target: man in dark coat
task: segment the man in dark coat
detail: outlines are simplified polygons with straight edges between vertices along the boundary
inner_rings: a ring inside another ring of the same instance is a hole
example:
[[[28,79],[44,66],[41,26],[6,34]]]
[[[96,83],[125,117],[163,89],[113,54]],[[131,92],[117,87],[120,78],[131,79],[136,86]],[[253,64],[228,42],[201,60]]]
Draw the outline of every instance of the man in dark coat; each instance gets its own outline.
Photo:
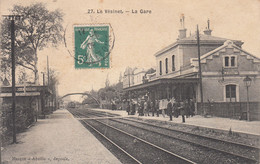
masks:
[[[185,123],[185,109],[184,102],[181,102],[180,105],[179,110],[180,108],[180,113],[182,117],[182,122]]]
[[[157,115],[158,118],[159,116],[159,100],[156,100],[155,103],[155,108]]]
[[[172,120],[172,106],[173,108],[172,103],[170,100],[170,99],[168,99],[167,109],[170,119],[171,122]]]
[[[191,116],[193,117],[195,114],[195,104],[193,99],[191,99],[190,104]]]
[[[151,108],[152,116],[154,116],[155,110],[155,105],[153,101],[152,100],[150,104]]]

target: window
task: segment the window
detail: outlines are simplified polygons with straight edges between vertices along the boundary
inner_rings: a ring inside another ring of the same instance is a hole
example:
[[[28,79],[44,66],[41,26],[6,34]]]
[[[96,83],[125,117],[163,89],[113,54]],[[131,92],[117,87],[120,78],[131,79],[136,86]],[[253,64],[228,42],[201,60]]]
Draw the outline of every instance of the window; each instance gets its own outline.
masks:
[[[228,67],[229,65],[229,57],[225,57],[225,67]]]
[[[235,57],[233,55],[231,58],[231,67],[234,67],[235,65]]]
[[[159,62],[160,75],[162,75],[162,61]]]
[[[236,56],[225,56],[224,59],[224,67],[236,67]]]
[[[165,61],[165,69],[167,75],[168,72],[168,58],[166,58]]]
[[[229,102],[236,102],[236,96],[237,98],[236,91],[236,85],[226,85],[226,101]]]
[[[172,55],[172,71],[175,71],[175,57],[176,56]]]

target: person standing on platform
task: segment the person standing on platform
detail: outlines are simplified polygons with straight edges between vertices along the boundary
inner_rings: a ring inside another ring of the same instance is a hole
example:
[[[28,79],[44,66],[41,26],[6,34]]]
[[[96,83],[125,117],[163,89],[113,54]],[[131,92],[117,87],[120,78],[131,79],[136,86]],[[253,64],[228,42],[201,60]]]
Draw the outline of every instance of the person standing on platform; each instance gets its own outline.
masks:
[[[130,102],[128,100],[126,110],[129,116],[130,112]]]
[[[180,108],[179,106],[181,117],[182,115],[182,122],[185,123],[185,115],[184,102],[180,102]]]
[[[144,102],[144,115],[147,116],[147,112],[148,108],[147,110],[148,106],[146,99]]]
[[[162,113],[163,109],[163,104],[162,100],[159,100],[159,112],[160,110],[163,115],[163,111]]]
[[[166,110],[167,104],[165,107],[165,103],[163,98],[161,101],[161,104],[162,116],[165,117],[165,108]]]
[[[184,104],[184,108],[186,117],[187,119],[190,115],[190,104],[188,99],[186,100],[185,100]]]
[[[152,100],[150,104],[151,108],[152,116],[154,116],[155,110],[155,104]]]
[[[134,111],[135,105],[133,100],[131,100],[130,110],[130,114],[133,115]]]
[[[169,117],[170,117],[170,121],[172,121],[172,106],[173,108],[172,103],[170,100],[171,99],[168,99],[167,109]]]
[[[141,116],[144,116],[144,102],[145,101],[141,100]]]
[[[139,116],[141,116],[141,103],[140,99],[137,103],[137,111]]]
[[[172,103],[173,107],[172,108],[174,117],[178,118],[176,117],[178,117],[177,112],[178,108],[178,104],[176,100],[173,98],[173,105]]]
[[[149,113],[151,110],[151,102],[148,98],[147,103],[147,113],[149,117]]]
[[[158,118],[159,116],[159,101],[160,100],[156,99],[155,104],[155,108],[157,115]]]
[[[133,107],[131,113],[131,115],[135,115],[136,109],[137,104],[136,101],[133,100]]]
[[[190,104],[191,116],[193,117],[195,114],[195,106],[194,99],[191,99]]]

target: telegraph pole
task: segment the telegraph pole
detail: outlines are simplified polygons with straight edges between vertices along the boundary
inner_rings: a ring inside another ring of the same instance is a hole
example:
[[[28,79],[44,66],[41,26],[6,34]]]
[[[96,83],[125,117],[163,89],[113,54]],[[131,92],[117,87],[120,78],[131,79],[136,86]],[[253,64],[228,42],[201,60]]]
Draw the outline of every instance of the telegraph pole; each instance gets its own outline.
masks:
[[[13,21],[20,19],[21,15],[3,15],[3,17],[5,17],[11,20],[10,28],[11,36],[11,58],[12,70],[11,68],[12,76],[12,113],[13,131],[13,143],[16,143],[16,124],[15,126],[16,118],[15,112],[16,110],[16,94],[15,77],[15,44],[15,22]]]
[[[50,87],[50,81],[49,68],[49,64],[48,55],[47,58],[47,76],[48,86],[47,84],[49,90]],[[50,102],[51,100],[49,96],[48,97],[47,99],[48,103],[48,112],[50,109]]]
[[[199,29],[197,24],[197,38],[198,52],[198,57],[199,71],[199,78],[200,90],[201,104],[202,109],[204,110],[203,105],[203,95],[202,80],[202,75],[201,68],[200,53],[200,42]]]
[[[43,86],[45,86],[45,73],[43,72],[41,72],[43,76]]]
[[[15,120],[16,122],[15,115],[16,100],[16,96],[15,89],[16,91],[15,82],[15,62],[14,47],[15,31],[14,17],[12,17],[11,22],[11,52],[12,68],[12,113],[13,129],[13,143],[16,143],[16,129]]]
[[[49,64],[48,55],[47,58],[47,76],[48,80],[47,78],[48,82],[48,88],[49,86]]]

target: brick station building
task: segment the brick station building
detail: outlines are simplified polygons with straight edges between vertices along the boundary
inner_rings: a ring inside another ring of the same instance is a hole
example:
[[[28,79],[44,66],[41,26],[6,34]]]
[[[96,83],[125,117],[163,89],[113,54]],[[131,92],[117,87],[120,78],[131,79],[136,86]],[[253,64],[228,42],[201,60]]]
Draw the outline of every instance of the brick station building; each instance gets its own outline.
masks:
[[[260,100],[260,59],[248,52],[242,49],[243,42],[238,40],[234,40],[212,36],[212,31],[209,27],[209,20],[208,23],[208,28],[205,29],[204,34],[200,34],[200,54],[202,77],[203,103],[206,110],[207,114],[223,117],[228,117],[237,119],[242,118],[246,111],[247,91],[243,81],[247,75],[252,79],[251,86],[249,87],[250,115],[250,120],[260,120],[260,108],[259,104]],[[183,101],[190,98],[196,101],[196,114],[205,114],[205,109],[201,109],[201,101],[199,80],[198,47],[196,34],[186,37],[186,29],[183,25],[179,32],[179,37],[174,43],[166,47],[155,53],[156,63],[156,73],[151,75],[144,75],[142,83],[134,83],[135,74],[131,69],[127,68],[124,74],[124,91],[128,92],[129,98],[136,98],[141,93],[145,93],[152,101],[156,99],[160,100],[174,97],[176,100]]]

